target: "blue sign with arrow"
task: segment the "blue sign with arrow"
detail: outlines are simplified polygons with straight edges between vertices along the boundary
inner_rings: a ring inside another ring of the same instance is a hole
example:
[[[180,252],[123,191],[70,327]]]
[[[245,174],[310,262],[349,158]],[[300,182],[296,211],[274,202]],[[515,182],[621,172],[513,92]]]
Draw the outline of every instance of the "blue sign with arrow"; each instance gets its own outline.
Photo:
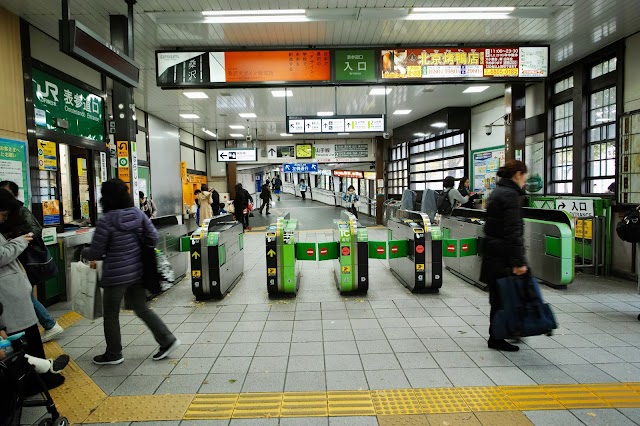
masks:
[[[287,173],[316,173],[319,171],[318,167],[318,163],[291,163],[287,164],[283,164],[283,171]]]

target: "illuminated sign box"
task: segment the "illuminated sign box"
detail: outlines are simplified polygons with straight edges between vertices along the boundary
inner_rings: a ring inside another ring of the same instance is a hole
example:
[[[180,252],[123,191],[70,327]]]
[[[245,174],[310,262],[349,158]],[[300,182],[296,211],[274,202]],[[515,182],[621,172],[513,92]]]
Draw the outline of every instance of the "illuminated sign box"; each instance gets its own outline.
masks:
[[[339,177],[354,178],[361,179],[365,176],[363,176],[363,172],[359,171],[341,170],[334,170],[333,173],[334,176]]]
[[[291,134],[302,133],[365,133],[370,132],[379,133],[385,131],[385,122],[384,115],[375,115],[363,116],[360,115],[356,116],[336,116],[325,119],[321,119],[316,116],[295,116],[287,117],[287,132]]]

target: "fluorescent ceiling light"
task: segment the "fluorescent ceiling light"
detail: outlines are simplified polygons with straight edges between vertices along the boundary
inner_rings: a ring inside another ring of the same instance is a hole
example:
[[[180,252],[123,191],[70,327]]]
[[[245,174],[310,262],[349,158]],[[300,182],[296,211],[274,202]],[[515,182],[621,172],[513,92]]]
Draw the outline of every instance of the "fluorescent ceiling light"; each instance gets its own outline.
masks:
[[[239,129],[243,129],[246,128],[242,125],[229,125],[230,128],[233,129],[237,130]]]
[[[465,93],[479,93],[484,91],[488,89],[490,87],[488,86],[471,86],[469,87],[462,92]]]
[[[245,136],[242,134],[234,133],[230,133],[229,135],[230,137],[239,138]]]
[[[397,110],[392,114],[397,115],[406,115],[410,113],[411,113],[412,110]]]
[[[207,128],[202,128],[202,131],[207,134],[213,137],[217,137],[217,135],[209,130],[205,129]]]
[[[203,92],[183,92],[183,95],[190,99],[204,99],[209,98],[207,94]]]
[[[246,16],[269,15],[304,15],[307,11],[304,9],[258,9],[254,10],[238,10],[216,11],[202,11],[202,16]]]
[[[333,116],[334,114],[334,112],[330,111],[320,111],[322,112],[317,112],[317,116]]]
[[[239,116],[243,118],[255,118],[258,116],[254,113],[240,113]]]
[[[414,136],[419,137],[424,137],[425,135],[425,133],[421,133],[422,132],[418,133],[414,133]]]
[[[515,7],[428,7],[424,8],[421,7],[417,8],[413,8],[406,19],[411,20],[478,20],[507,19],[512,18],[511,13],[515,11]]]
[[[439,128],[443,128],[447,127],[447,123],[443,122],[436,122],[432,124],[431,123],[431,127]]]
[[[444,13],[434,14],[409,14],[406,19],[409,20],[421,20],[425,21],[434,20],[494,20],[509,19],[511,15],[507,14],[495,13],[491,14],[487,13]]]
[[[417,7],[412,9],[412,13],[510,13],[514,11],[516,7]]]
[[[280,136],[283,137],[289,137],[293,136],[292,134],[284,133],[280,133]]]
[[[345,132],[343,133],[339,133],[336,135],[340,135],[345,136],[351,134],[346,132]]]
[[[273,97],[289,97],[293,96],[293,92],[290,90],[272,90],[271,93]]]
[[[369,91],[369,95],[382,95],[389,94],[392,90],[392,88],[386,88],[382,87],[384,88],[372,88],[370,92]]]
[[[201,118],[196,114],[190,113],[184,113],[179,115],[182,116],[180,117],[187,119],[197,119]]]

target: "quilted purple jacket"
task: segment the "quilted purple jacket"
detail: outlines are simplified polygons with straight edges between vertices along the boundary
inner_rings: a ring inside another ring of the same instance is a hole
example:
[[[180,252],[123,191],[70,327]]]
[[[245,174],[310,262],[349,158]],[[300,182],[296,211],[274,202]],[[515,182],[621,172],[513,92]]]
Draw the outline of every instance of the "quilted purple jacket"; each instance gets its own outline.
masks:
[[[82,253],[83,258],[87,260],[103,260],[103,272],[100,286],[104,287],[136,283],[142,279],[143,272],[141,256],[141,237],[144,236],[145,244],[155,247],[157,242],[158,236],[156,229],[147,216],[139,208],[131,207],[131,208],[112,210],[106,213],[98,220],[94,236],[90,247],[85,248]]]

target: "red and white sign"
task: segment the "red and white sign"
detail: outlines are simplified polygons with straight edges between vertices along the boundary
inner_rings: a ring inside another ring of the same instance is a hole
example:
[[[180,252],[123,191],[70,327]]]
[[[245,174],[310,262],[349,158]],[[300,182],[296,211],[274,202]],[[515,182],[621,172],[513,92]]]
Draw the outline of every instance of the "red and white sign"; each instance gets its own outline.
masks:
[[[448,245],[447,247],[447,251],[451,253],[455,252],[455,246],[453,245]]]
[[[396,253],[398,252],[398,247],[396,246],[392,246],[391,251],[391,252],[395,254]]]
[[[469,247],[468,246],[467,244],[463,244],[461,247],[461,248],[463,252],[467,252]]]
[[[345,246],[345,247],[342,248],[342,252],[341,250],[343,256],[348,256],[350,253],[350,248]]]
[[[314,255],[314,249],[310,248],[308,250],[307,248],[306,254],[311,257],[312,256]]]
[[[359,171],[343,170],[334,170],[333,173],[334,176],[339,177],[353,178],[362,179],[364,176],[363,172]]]
[[[422,245],[417,245],[415,250],[418,254],[422,254],[424,251],[424,246]]]
[[[321,256],[323,256],[327,255],[328,251],[326,248],[321,248],[320,253]]]
[[[378,249],[376,250],[378,254],[384,254],[385,249],[383,248],[385,247],[380,246],[376,248]]]

